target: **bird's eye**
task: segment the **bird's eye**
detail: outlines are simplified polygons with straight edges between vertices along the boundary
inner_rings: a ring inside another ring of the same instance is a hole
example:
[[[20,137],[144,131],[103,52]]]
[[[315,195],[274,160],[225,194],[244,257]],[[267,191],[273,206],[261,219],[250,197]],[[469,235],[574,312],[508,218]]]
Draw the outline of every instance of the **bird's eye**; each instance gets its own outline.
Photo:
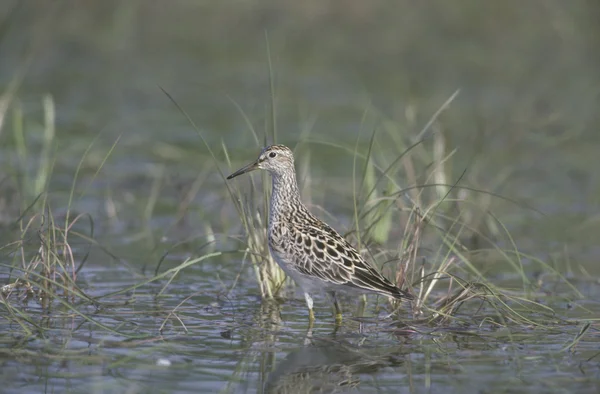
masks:
[[[274,152],[270,152],[269,155],[270,158],[274,158],[278,155]]]

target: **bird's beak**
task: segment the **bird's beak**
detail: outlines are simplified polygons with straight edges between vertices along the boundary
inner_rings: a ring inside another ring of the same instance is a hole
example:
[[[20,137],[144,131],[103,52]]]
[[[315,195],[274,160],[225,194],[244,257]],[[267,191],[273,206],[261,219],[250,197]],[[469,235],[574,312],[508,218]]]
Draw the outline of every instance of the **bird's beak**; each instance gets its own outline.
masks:
[[[258,160],[245,166],[236,171],[227,177],[228,180],[248,172],[250,172],[259,168],[259,164]]]

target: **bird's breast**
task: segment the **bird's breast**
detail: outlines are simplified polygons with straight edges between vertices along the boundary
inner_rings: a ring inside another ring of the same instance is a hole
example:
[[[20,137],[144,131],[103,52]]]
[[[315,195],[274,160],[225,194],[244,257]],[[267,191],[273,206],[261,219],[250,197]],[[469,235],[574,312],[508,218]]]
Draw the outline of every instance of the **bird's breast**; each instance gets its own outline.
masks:
[[[279,222],[270,223],[268,233],[268,239],[269,247],[273,253],[273,251],[280,253],[284,251],[286,243],[286,238],[289,237],[289,232],[287,228]]]

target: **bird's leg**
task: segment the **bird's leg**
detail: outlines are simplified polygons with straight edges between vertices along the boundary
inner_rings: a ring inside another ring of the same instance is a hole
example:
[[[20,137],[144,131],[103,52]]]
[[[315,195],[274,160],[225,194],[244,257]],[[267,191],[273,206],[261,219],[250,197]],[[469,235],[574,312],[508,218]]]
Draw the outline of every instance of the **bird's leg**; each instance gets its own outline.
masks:
[[[337,298],[335,292],[332,291],[328,293],[333,300],[333,301],[335,309],[335,315],[336,325],[340,325],[342,321],[342,310]]]
[[[313,309],[313,300],[309,293],[305,292],[304,294],[309,311],[309,328],[312,328],[313,324],[315,320]]]
[[[364,313],[366,305],[366,297],[364,294],[360,296],[359,301],[360,299],[357,311],[357,316],[362,317],[364,316]]]

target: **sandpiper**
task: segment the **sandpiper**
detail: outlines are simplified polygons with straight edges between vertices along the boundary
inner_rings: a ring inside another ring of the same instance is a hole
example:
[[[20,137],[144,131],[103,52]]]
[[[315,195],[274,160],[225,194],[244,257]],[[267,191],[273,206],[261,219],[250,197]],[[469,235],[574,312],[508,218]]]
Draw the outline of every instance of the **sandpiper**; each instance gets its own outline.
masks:
[[[270,253],[285,273],[289,276],[302,288],[309,311],[310,324],[314,323],[313,301],[311,293],[324,290],[333,298],[337,322],[341,322],[341,309],[335,293],[342,291],[356,291],[364,293],[375,293],[399,299],[414,299],[411,294],[397,287],[387,279],[372,265],[364,259],[350,243],[328,225],[311,214],[301,200],[296,178],[293,152],[285,145],[272,145],[263,149],[255,161],[228,176],[227,180],[257,169],[267,170],[272,175],[272,190],[268,226],[268,242]]]

